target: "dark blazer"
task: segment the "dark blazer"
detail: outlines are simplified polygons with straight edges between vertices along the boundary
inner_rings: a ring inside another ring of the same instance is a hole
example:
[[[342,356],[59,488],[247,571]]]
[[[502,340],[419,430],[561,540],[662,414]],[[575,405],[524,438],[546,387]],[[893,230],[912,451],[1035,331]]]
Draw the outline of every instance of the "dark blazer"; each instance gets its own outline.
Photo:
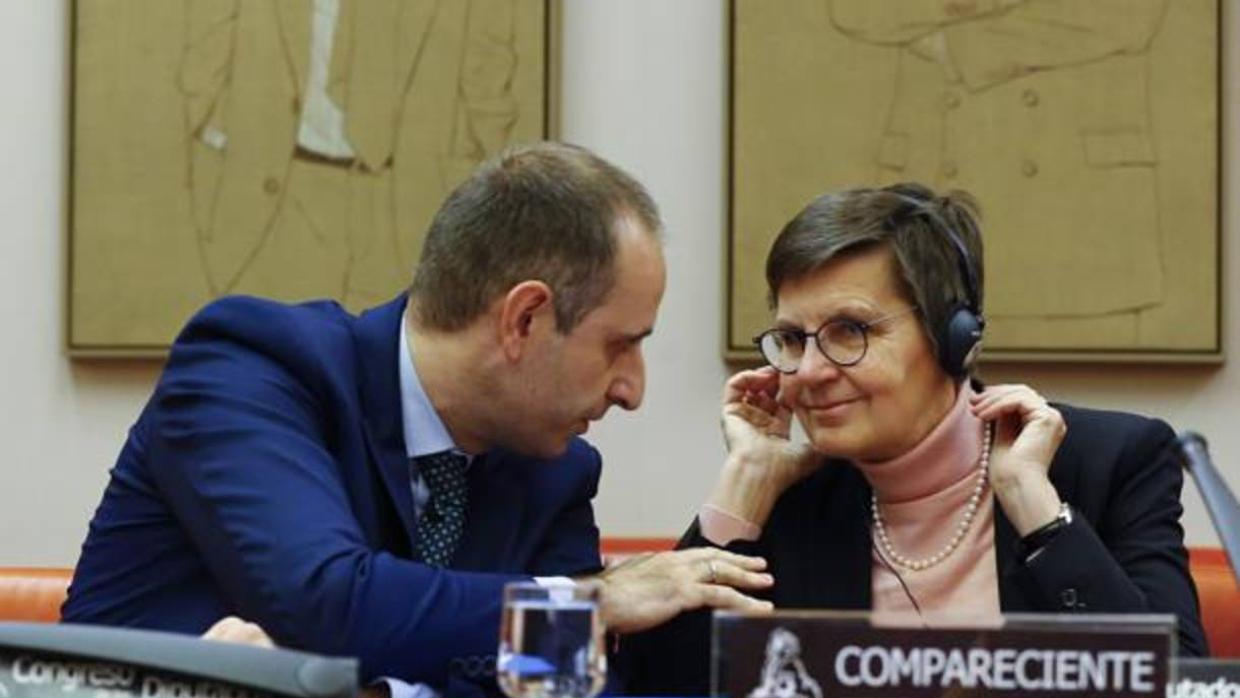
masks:
[[[1056,405],[1066,420],[1067,432],[1048,473],[1061,498],[1075,508],[1075,521],[1026,565],[1017,553],[1018,536],[997,503],[994,510],[996,562],[1002,612],[1170,613],[1178,616],[1180,655],[1206,655],[1207,649],[1180,525],[1182,473],[1171,451],[1175,435],[1165,423],[1132,415]],[[758,541],[729,545],[730,550],[765,556],[776,580],[768,597],[780,608],[871,609],[872,558],[870,487],[858,469],[845,462],[830,462],[782,495]],[[621,645],[628,689],[637,694],[706,694],[709,687],[709,613],[695,611]],[[700,534],[696,521],[681,541],[681,547],[712,545]]]
[[[291,306],[240,296],[215,302],[195,316],[177,339],[153,396],[130,432],[89,530],[63,612],[66,621],[200,633],[221,617],[232,613],[262,625],[280,645],[360,658],[363,680],[380,675],[445,687],[459,679],[493,677],[503,583],[533,575],[574,575],[599,570],[598,535],[591,507],[602,465],[595,449],[576,439],[556,460],[536,460],[498,449],[476,458],[469,471],[469,508],[463,542],[449,571],[411,561],[416,536],[409,466],[402,431],[397,348],[404,298],[354,317],[330,301]]]

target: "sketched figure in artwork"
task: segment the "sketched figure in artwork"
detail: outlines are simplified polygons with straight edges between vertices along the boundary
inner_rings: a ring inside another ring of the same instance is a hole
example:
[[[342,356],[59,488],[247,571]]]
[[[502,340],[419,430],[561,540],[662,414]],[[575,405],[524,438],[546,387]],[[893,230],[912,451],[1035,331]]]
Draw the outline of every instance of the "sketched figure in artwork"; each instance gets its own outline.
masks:
[[[858,41],[899,47],[895,89],[877,156],[880,182],[919,180],[937,189],[965,187],[986,203],[988,230],[996,231],[996,242],[988,248],[987,307],[996,315],[1068,318],[1128,313],[1135,329],[1137,311],[1159,304],[1163,299],[1157,182],[1158,153],[1151,137],[1148,52],[1167,10],[1167,0],[1090,0],[1084,3],[1055,0],[907,0],[896,13],[886,4],[863,0],[828,0],[834,27]]]
[[[407,283],[425,227],[444,195],[479,162],[505,145],[518,112],[511,85],[516,60],[513,43],[514,0],[188,0],[185,47],[179,74],[190,154],[187,178],[202,260],[212,294],[251,293],[287,299],[333,296],[356,308],[388,299]]]
[[[749,698],[822,698],[822,693],[819,683],[807,673],[801,657],[801,648],[799,640],[793,633],[783,628],[776,628],[769,637],[759,686],[749,693]]]

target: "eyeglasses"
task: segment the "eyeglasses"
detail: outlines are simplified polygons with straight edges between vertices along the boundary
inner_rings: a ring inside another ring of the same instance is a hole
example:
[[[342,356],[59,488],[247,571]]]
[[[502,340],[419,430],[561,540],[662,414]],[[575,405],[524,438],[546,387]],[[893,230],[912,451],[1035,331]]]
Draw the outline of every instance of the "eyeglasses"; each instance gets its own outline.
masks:
[[[767,330],[753,339],[767,363],[781,373],[788,374],[796,373],[802,361],[808,339],[812,336],[818,349],[829,361],[838,366],[852,366],[863,360],[868,348],[868,332],[872,327],[917,311],[915,306],[866,322],[861,322],[848,319],[838,319],[828,320],[815,331],[811,332],[796,329],[778,328]]]

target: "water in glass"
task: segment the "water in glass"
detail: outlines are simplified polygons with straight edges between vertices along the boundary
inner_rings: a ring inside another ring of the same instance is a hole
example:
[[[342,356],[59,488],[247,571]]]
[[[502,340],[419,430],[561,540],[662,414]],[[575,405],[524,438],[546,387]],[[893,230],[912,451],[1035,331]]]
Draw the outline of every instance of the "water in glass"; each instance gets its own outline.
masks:
[[[564,697],[587,698],[600,692],[606,679],[606,656],[603,637],[604,633],[597,609],[597,588],[587,584],[549,588],[533,583],[517,583],[506,586],[498,656],[498,678],[500,686],[508,696],[515,698]]]

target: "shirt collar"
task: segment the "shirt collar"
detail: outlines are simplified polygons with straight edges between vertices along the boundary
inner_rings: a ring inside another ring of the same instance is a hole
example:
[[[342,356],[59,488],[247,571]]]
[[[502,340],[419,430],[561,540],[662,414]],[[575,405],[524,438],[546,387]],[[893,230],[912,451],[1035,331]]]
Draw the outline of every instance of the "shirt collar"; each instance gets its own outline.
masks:
[[[411,459],[450,450],[461,454],[442,421],[434,409],[419,380],[413,362],[407,336],[407,323],[403,316],[400,324],[398,356],[403,433],[407,456]]]

